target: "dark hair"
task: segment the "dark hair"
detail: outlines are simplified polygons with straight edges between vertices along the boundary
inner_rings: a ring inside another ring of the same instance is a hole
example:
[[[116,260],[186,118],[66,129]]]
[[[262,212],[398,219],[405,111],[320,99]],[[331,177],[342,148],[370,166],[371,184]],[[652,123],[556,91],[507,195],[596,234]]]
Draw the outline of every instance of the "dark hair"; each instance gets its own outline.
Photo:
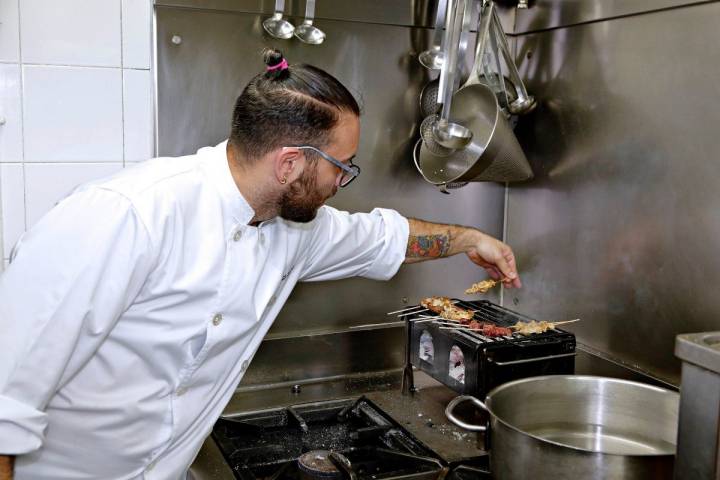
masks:
[[[360,116],[360,108],[352,95],[336,78],[316,67],[304,64],[281,66],[285,60],[280,50],[265,49],[263,56],[267,67],[281,67],[256,75],[249,83],[237,99],[233,114],[230,142],[247,159],[252,161],[279,147],[306,144],[321,147],[328,141],[330,132],[339,119],[340,113],[344,111]]]

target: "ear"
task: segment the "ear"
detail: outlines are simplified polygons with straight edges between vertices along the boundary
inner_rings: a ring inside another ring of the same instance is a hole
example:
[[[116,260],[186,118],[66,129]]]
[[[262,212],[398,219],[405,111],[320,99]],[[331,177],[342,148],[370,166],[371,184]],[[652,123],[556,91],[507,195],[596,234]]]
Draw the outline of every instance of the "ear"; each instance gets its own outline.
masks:
[[[283,147],[278,150],[274,158],[274,173],[276,181],[281,184],[285,184],[290,183],[300,176],[301,170],[298,164],[304,157],[301,150],[293,147]]]

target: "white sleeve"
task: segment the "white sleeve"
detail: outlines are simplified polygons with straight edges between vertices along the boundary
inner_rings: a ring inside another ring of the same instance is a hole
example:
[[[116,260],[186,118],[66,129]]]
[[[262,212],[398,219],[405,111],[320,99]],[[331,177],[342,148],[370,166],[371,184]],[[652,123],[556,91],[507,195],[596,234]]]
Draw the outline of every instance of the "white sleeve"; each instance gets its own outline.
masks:
[[[64,199],[23,237],[8,268],[0,278],[0,455],[17,455],[26,453],[41,447],[48,418],[44,411],[50,399],[92,356],[137,294],[151,269],[154,256],[147,230],[128,199],[114,192],[92,187]]]
[[[393,210],[376,208],[372,212],[351,214],[325,206],[320,209],[312,230],[306,260],[299,281],[324,281],[359,276],[379,280],[387,280],[395,274],[404,260],[409,232],[409,221]]]

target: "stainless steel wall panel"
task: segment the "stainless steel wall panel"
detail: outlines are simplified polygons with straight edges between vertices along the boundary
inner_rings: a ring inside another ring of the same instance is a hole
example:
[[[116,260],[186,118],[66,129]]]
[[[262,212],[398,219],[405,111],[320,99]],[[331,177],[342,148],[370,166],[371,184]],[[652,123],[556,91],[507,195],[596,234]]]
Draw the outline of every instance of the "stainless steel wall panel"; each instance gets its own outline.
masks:
[[[326,19],[394,25],[433,27],[433,16],[436,0],[365,0],[357,2],[331,0],[317,2],[315,16],[316,20]],[[155,0],[156,6],[177,7],[244,13],[259,13],[269,16],[274,12],[275,0]],[[301,19],[305,11],[305,1],[295,0],[286,0],[285,14]]]
[[[531,0],[530,8],[517,10],[514,34],[522,33],[566,26],[612,18],[643,13],[681,6],[704,3],[715,0],[634,0],[629,1],[603,0]]]
[[[417,53],[427,47],[430,30],[389,25],[325,20],[322,26],[329,36],[321,46],[308,46],[296,41],[276,41],[264,35],[261,25],[264,15],[157,6],[156,10],[157,28],[158,115],[159,151],[161,155],[189,154],[202,146],[219,142],[229,135],[231,113],[236,97],[251,77],[264,68],[259,53],[263,46],[274,45],[282,49],[290,62],[312,63],[331,72],[353,91],[363,104],[362,132],[357,161],[363,173],[348,189],[342,189],[329,204],[348,211],[368,211],[377,206],[393,208],[408,216],[443,222],[473,225],[495,236],[502,235],[504,187],[498,184],[472,184],[449,195],[442,194],[425,182],[412,164],[411,149],[418,136],[420,90],[429,79],[427,71],[417,63]],[[402,307],[404,299],[413,304],[426,295],[459,295],[472,283],[486,277],[484,271],[470,263],[465,256],[406,266],[389,283],[360,279],[298,285],[270,333],[270,338],[281,339],[314,335],[327,336],[352,326],[396,320],[384,314]],[[389,365],[400,366],[402,359],[395,353],[403,347],[397,344],[388,352],[386,343],[367,344],[360,341],[355,347],[367,353],[367,363],[344,363],[349,372],[359,369],[385,369]],[[267,353],[278,365],[248,376],[248,382],[278,381],[271,376],[285,368],[283,364],[297,364],[297,357]],[[297,343],[300,357],[312,351],[311,342]],[[329,363],[325,372],[319,367],[305,373],[323,376],[335,371]],[[178,45],[171,41],[175,34],[182,39]],[[488,297],[497,300],[496,291]]]
[[[315,16],[316,20],[336,20],[404,26],[433,27],[436,8],[438,0],[363,0],[358,2],[334,0],[317,2]],[[259,13],[269,17],[274,11],[274,0],[155,0],[155,6],[188,8],[243,13]],[[305,11],[305,0],[286,0],[286,13],[296,21],[301,21]],[[498,12],[506,32],[511,33],[513,28],[515,8],[499,8]]]
[[[273,383],[298,382],[310,378],[314,379],[341,376],[356,372],[382,371],[396,369],[404,364],[404,327],[367,331],[361,330],[322,335],[303,335],[278,339],[267,339],[261,346],[243,379],[242,383],[244,388],[267,384],[270,378]]]
[[[677,384],[680,367],[672,352],[676,333],[717,330],[720,325],[720,298],[712,290],[720,281],[720,216],[718,135],[720,122],[720,49],[708,46],[720,44],[720,3],[700,5],[516,37],[523,77],[541,105],[519,128],[521,140],[537,173],[535,182],[510,188],[507,225],[508,241],[515,247],[526,287],[505,297],[510,306],[546,319],[583,318],[571,327],[583,343]]]

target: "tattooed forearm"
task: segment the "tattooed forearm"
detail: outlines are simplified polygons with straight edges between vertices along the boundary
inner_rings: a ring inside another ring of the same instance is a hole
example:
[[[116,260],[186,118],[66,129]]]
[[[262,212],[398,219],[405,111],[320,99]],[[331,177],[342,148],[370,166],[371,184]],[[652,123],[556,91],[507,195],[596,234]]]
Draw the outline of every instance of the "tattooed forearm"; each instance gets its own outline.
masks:
[[[410,235],[408,239],[406,254],[406,258],[434,258],[447,256],[450,249],[450,238],[449,234],[436,234],[432,235]]]

